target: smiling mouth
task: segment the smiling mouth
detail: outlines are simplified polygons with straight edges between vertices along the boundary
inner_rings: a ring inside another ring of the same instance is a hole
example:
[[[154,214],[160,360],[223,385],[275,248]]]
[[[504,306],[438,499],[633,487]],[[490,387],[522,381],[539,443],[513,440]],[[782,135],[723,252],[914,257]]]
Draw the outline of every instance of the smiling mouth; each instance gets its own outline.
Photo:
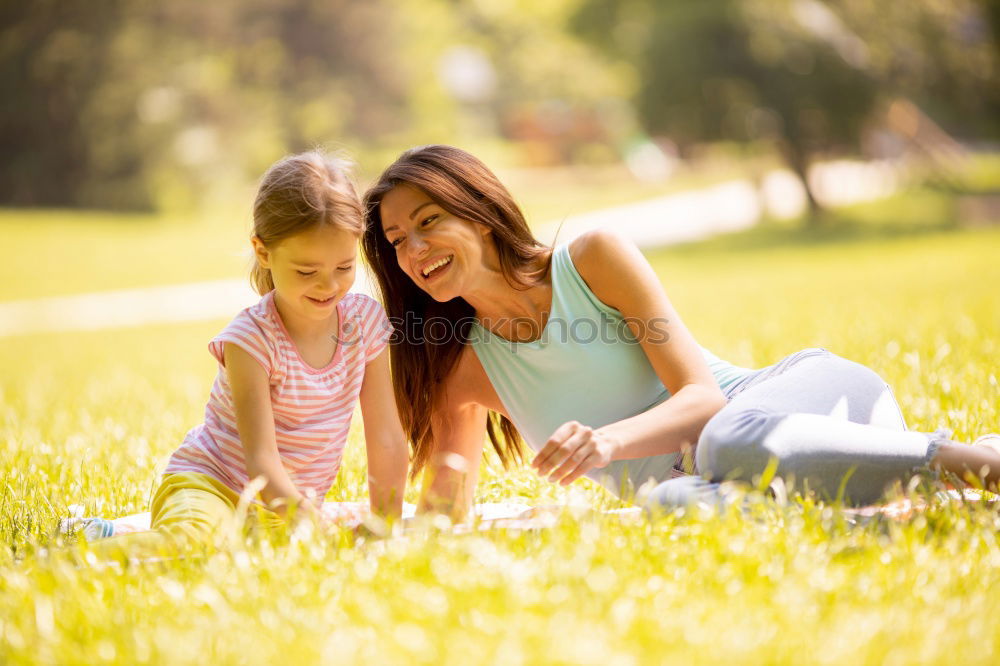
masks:
[[[334,295],[326,299],[319,299],[312,297],[307,297],[308,299],[316,304],[321,305],[327,305],[331,304],[335,299]]]
[[[454,256],[453,254],[438,260],[422,269],[421,273],[426,281],[432,280],[445,271],[452,261]]]

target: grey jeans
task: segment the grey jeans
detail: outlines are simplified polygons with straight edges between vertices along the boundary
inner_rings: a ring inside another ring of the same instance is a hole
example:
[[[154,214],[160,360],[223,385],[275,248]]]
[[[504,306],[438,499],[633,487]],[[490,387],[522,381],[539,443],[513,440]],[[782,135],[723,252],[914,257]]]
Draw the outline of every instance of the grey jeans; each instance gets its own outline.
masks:
[[[944,436],[909,431],[890,387],[873,370],[817,347],[794,353],[773,365],[753,372],[727,391],[728,403],[707,423],[699,439],[695,456],[697,475],[673,479],[659,484],[647,498],[646,506],[677,507],[699,502],[718,504],[725,501],[718,482],[728,480],[755,482],[774,459],[778,477],[793,479],[797,490],[807,487],[826,500],[841,497],[846,503],[858,505],[877,502],[890,484],[928,466]]]

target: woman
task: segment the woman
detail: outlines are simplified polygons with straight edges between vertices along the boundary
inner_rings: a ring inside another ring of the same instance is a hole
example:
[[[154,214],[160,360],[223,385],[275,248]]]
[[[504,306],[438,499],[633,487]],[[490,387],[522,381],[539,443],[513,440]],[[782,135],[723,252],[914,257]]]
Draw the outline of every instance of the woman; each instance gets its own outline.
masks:
[[[675,311],[649,264],[632,244],[607,231],[591,232],[552,250],[533,238],[517,205],[493,173],[471,154],[449,146],[429,146],[406,151],[366,194],[365,256],[376,275],[396,334],[391,354],[397,402],[414,450],[413,474],[427,465],[421,508],[463,516],[472,503],[485,431],[504,464],[523,458],[521,435],[537,453],[532,463],[540,474],[565,485],[586,474],[621,496],[658,482],[648,501],[666,506],[722,498],[718,482],[728,478],[752,481],[776,458],[778,475],[794,478],[827,497],[841,496],[852,503],[876,502],[889,484],[927,467],[964,476],[985,471],[985,482],[995,485],[1000,477],[1000,449],[957,445],[941,433],[908,432],[890,389],[873,371],[820,349],[806,349],[758,371],[732,366],[698,345]]]

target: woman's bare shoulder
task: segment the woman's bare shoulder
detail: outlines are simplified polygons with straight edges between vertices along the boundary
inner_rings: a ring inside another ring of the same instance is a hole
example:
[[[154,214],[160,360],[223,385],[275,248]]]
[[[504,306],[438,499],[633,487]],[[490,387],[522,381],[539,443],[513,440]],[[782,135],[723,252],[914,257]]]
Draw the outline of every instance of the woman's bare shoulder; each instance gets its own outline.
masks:
[[[623,292],[634,279],[648,270],[648,264],[634,242],[617,232],[607,229],[595,229],[580,235],[569,243],[570,256],[577,271],[594,294],[609,306],[620,309]]]
[[[599,268],[609,261],[616,263],[620,262],[637,249],[635,243],[619,232],[610,229],[598,228],[585,232],[568,242],[570,256],[578,270]]]

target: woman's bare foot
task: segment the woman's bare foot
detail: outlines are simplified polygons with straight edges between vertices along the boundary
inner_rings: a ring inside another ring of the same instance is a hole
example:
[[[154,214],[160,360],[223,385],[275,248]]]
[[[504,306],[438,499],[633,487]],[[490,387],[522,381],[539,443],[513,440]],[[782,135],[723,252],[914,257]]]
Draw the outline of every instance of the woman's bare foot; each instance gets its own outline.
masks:
[[[943,442],[931,462],[931,467],[952,473],[971,484],[980,484],[991,490],[1000,490],[1000,434],[989,434],[980,437],[970,446],[949,441]]]
[[[974,441],[972,445],[975,446],[984,446],[991,449],[999,454],[1000,454],[1000,434],[994,433],[991,433],[981,436]]]

